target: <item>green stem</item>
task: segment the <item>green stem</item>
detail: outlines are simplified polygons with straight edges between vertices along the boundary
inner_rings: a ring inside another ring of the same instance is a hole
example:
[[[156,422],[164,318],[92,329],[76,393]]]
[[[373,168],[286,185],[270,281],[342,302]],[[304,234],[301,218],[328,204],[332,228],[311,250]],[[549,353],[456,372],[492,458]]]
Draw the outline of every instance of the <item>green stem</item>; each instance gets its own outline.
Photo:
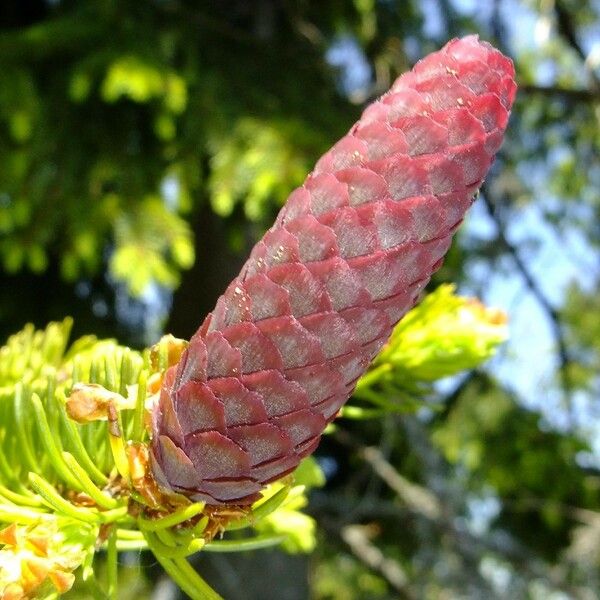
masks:
[[[117,537],[116,528],[113,527],[108,537],[107,550],[107,596],[112,600],[117,600],[118,576],[118,564]]]
[[[227,525],[227,531],[236,530],[248,527],[252,525],[259,520],[270,514],[278,508],[280,507],[287,497],[290,491],[290,486],[284,486],[269,498],[253,509],[249,515],[238,520],[232,522]]]
[[[103,360],[104,372],[104,387],[111,391],[116,391],[118,388],[117,375],[117,371],[114,354],[109,355],[105,355]]]
[[[209,521],[209,517],[205,515],[194,525],[191,531],[194,536],[201,537],[204,532]]]
[[[177,548],[186,547],[187,549],[187,544],[183,544],[179,545],[176,538],[172,531],[164,529],[159,529],[156,533],[157,538],[166,546],[170,548]]]
[[[6,447],[0,451],[0,475],[3,475],[2,480],[6,483],[11,484],[15,489],[19,489],[20,491],[24,491],[24,487],[17,476],[18,471],[15,464],[12,468],[9,463],[5,454]]]
[[[41,437],[42,443],[46,450],[50,462],[54,469],[67,485],[76,490],[81,490],[82,487],[64,461],[57,440],[55,440],[48,423],[43,405],[38,395],[34,393],[31,397],[31,402],[33,406],[37,426]]]
[[[17,493],[9,489],[2,485],[0,485],[0,495],[19,506],[23,506],[38,507],[43,506],[41,502],[37,497],[33,496],[27,496],[23,494]]]
[[[277,545],[285,540],[287,536],[282,535],[278,536],[258,536],[253,538],[237,540],[215,541],[205,546],[204,551],[213,552],[232,552],[245,551],[265,548]]]
[[[154,519],[149,519],[142,517],[138,517],[138,522],[141,529],[154,532],[163,529],[169,528],[184,522],[194,517],[199,514],[204,510],[205,504],[200,502],[187,506],[176,511],[165,517]]]
[[[118,539],[123,540],[140,540],[145,541],[143,533],[137,530],[133,529],[129,529],[117,528],[117,535]]]
[[[119,375],[119,386],[118,393],[124,397],[127,397],[127,383],[131,380],[133,367],[131,358],[128,351],[123,351],[120,358],[120,368],[118,369]]]
[[[85,470],[79,465],[74,456],[67,452],[63,452],[62,456],[65,463],[77,479],[83,491],[91,497],[96,503],[99,506],[106,509],[115,509],[118,505],[117,500],[108,496],[99,489],[93,482]]]
[[[8,523],[31,524],[35,524],[46,520],[46,522],[55,520],[54,516],[48,513],[19,507],[12,505],[0,504],[0,522]]]
[[[142,442],[144,435],[144,419],[147,381],[147,373],[144,371],[139,375],[136,402],[133,419],[133,427],[131,435],[131,440],[134,442]]]
[[[99,514],[88,509],[78,508],[60,496],[54,487],[37,474],[33,473],[29,473],[29,480],[32,487],[50,507],[54,509],[60,514],[88,523],[98,523],[99,519]]]
[[[24,463],[29,471],[39,472],[39,462],[35,457],[35,453],[31,443],[31,432],[26,430],[25,417],[23,407],[23,387],[20,383],[15,386],[14,399],[14,406],[17,438],[19,443],[19,449]]]
[[[133,551],[139,551],[148,549],[148,543],[144,540],[118,540],[116,543],[118,552]]]
[[[164,556],[155,553],[156,558],[167,573],[184,592],[193,600],[224,600],[217,592],[213,590],[191,566],[185,559],[179,559],[173,560]]]
[[[207,584],[203,578],[199,574],[189,563],[186,559],[176,559],[173,561],[186,580],[190,582],[194,585],[195,589],[199,591],[203,600],[223,600],[221,596]]]
[[[60,419],[64,427],[65,441],[69,443],[72,453],[94,482],[99,485],[106,485],[108,479],[98,468],[89,455],[86,449],[83,441],[76,426],[68,416],[65,409],[65,402],[63,398],[58,403],[58,411]]]
[[[129,463],[124,441],[123,436],[123,427],[120,412],[115,408],[115,413],[116,423],[109,423],[108,430],[108,437],[113,459],[118,472],[126,481],[129,481],[130,472],[129,471]],[[109,415],[111,410],[109,405]],[[119,429],[116,431],[112,428]]]
[[[53,377],[48,377],[45,390],[38,392],[39,396],[45,400],[43,407],[46,418],[50,429],[58,446],[62,449],[62,438],[59,426],[58,417],[58,405],[56,399],[56,375]]]
[[[109,510],[98,512],[98,520],[102,523],[112,523],[118,520],[121,525],[126,525],[135,523],[134,519],[128,515],[128,510],[129,510],[127,506],[120,506],[120,507]]]
[[[93,358],[90,363],[89,378],[90,383],[98,384],[102,385],[102,382],[100,378],[100,365],[97,359]]]
[[[184,558],[201,550],[205,547],[205,541],[200,538],[193,539],[187,546],[172,547],[162,542],[154,532],[145,532],[145,536],[149,547],[157,557],[160,555],[170,559],[179,558]]]

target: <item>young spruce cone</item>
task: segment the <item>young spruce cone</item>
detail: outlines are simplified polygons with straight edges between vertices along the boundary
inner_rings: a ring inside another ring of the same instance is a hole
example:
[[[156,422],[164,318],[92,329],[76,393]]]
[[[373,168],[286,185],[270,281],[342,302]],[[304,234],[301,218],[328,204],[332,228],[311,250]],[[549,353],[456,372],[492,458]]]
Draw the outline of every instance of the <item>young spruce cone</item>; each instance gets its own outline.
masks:
[[[292,471],[301,459],[314,451],[324,429],[351,394],[356,382],[386,341],[396,323],[414,305],[433,272],[440,267],[454,232],[483,180],[502,141],[516,89],[512,62],[484,41],[471,37],[449,42],[441,51],[431,54],[395,82],[390,91],[367,108],[348,134],[320,159],[302,187],[294,190],[271,228],[253,249],[250,258],[191,340],[178,365],[168,370],[153,418],[152,469],[160,486],[212,504],[246,505],[257,499],[262,486]]]

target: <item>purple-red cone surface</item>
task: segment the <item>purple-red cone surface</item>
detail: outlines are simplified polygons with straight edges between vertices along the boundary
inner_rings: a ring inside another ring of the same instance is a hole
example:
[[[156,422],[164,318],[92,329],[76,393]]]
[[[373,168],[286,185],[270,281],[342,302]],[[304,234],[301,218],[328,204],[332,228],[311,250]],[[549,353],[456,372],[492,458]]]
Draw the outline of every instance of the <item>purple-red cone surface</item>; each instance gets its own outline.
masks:
[[[451,239],[502,142],[516,88],[512,62],[488,44],[470,37],[449,42],[442,50],[427,57],[396,81],[388,93],[368,107],[346,136],[320,159],[303,185],[292,193],[272,228],[258,242],[238,277],[232,282],[192,339],[180,362],[167,372],[154,418],[151,466],[160,486],[212,504],[250,504],[264,485],[285,475],[317,447],[322,432],[354,390],[355,383],[388,338],[394,325],[411,308],[448,249]]]

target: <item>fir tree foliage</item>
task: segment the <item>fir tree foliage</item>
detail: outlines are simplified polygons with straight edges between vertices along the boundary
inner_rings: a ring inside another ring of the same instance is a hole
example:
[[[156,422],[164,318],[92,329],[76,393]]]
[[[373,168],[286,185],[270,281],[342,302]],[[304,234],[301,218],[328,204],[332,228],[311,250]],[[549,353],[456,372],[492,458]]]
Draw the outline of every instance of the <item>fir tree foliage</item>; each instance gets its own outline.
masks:
[[[118,555],[122,552],[147,549],[191,598],[218,598],[185,559],[196,552],[231,552],[252,550],[277,545],[287,552],[311,552],[316,545],[315,521],[301,510],[307,505],[307,491],[326,482],[315,459],[308,457],[292,475],[267,487],[262,498],[248,509],[215,511],[181,497],[162,499],[147,477],[142,456],[148,440],[148,411],[162,373],[179,356],[184,343],[167,335],[156,347],[140,352],[88,335],[69,344],[70,318],[36,331],[31,325],[10,337],[0,349],[0,521],[5,525],[0,533],[0,586],[5,598],[52,598],[71,589],[77,576],[79,586],[95,597],[118,598]],[[439,374],[456,373],[489,357],[503,338],[494,328],[496,315],[470,300],[455,297],[449,287],[438,291],[437,297],[408,314],[407,342],[395,333],[375,367],[365,376],[380,417],[386,415],[388,390],[375,384],[381,379],[375,373],[396,349],[423,357],[416,367],[407,366],[398,380],[429,383]],[[439,297],[474,314],[469,318],[455,310],[445,316],[446,329],[439,328]],[[352,403],[346,408],[351,419],[373,419],[373,412]],[[449,368],[450,358],[428,351],[430,344],[441,346],[450,344],[455,368]],[[425,406],[423,397],[414,396],[414,406]],[[423,336],[415,334],[423,328],[429,333]]]

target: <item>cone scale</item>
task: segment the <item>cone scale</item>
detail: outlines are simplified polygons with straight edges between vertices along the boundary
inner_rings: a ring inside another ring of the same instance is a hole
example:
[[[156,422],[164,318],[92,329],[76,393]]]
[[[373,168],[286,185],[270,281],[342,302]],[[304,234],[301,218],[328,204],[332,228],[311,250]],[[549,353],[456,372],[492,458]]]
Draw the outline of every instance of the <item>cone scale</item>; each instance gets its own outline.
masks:
[[[153,415],[152,470],[161,487],[213,505],[225,504],[246,505],[256,500],[264,485],[292,471],[302,458],[315,451],[323,431],[353,391],[356,382],[391,334],[392,328],[413,305],[443,259],[453,236],[501,145],[516,90],[512,62],[491,46],[473,36],[449,42],[441,51],[431,54],[395,81],[390,91],[368,107],[349,133],[319,160],[301,188],[295,190],[262,240],[257,243],[238,277],[232,282],[191,340],[179,363],[168,370]]]

